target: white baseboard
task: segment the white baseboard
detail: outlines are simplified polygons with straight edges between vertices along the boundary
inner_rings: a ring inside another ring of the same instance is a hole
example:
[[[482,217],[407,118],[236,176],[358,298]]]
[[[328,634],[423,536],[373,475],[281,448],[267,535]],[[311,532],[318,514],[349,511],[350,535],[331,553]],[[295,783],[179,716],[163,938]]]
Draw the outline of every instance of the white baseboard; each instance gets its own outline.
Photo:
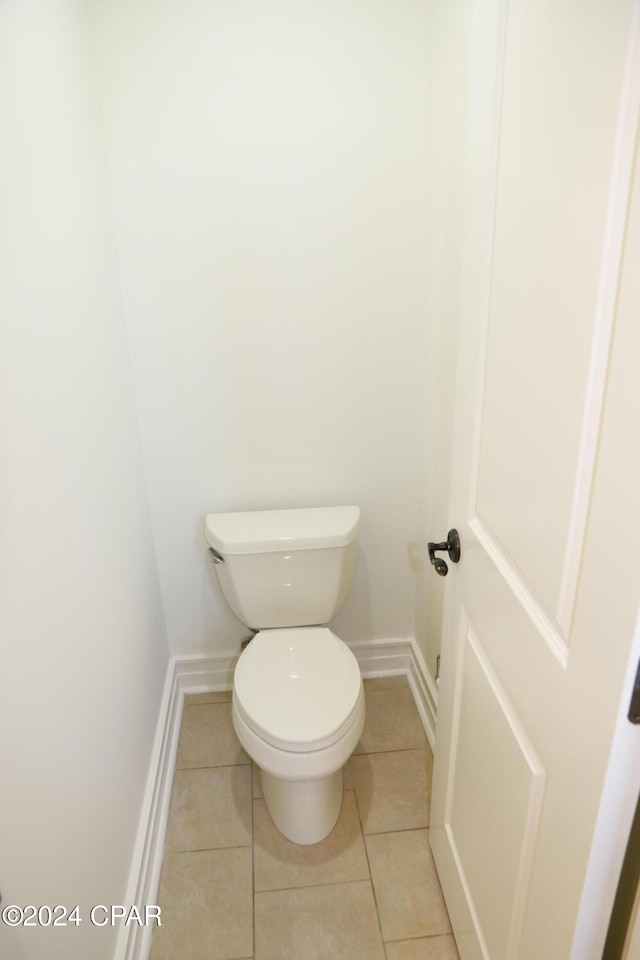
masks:
[[[139,823],[124,905],[143,907],[156,902],[164,850],[164,844],[181,720],[183,699],[176,676],[176,662],[173,657],[169,662],[166,676]],[[121,926],[115,948],[114,960],[147,960],[153,928],[132,924]]]
[[[437,689],[428,672],[424,659],[414,638],[399,638],[387,640],[357,641],[348,644],[359,664],[363,678],[370,678],[395,675],[406,675],[428,740],[433,751],[435,736],[435,723],[437,708]],[[226,654],[206,655],[196,655],[180,658],[176,662],[176,674],[181,690],[185,693],[230,690],[233,684],[233,672],[240,652]]]
[[[233,684],[233,677],[236,664],[240,654],[239,650],[229,653],[221,653],[213,655],[193,655],[176,658],[176,676],[182,693],[193,693],[232,690]]]
[[[414,638],[402,638],[389,640],[356,641],[348,644],[358,661],[364,679],[395,675],[406,675],[430,746],[434,750],[437,703],[437,690],[428,672],[424,659]]]
[[[188,693],[231,690],[233,681],[233,672],[239,656],[237,652],[212,655],[195,655],[171,659],[168,668],[132,864],[125,904],[141,906],[156,903],[159,884],[184,697]],[[406,675],[429,743],[434,748],[437,692],[416,642],[412,637],[387,640],[360,641],[349,644],[365,679],[396,675]],[[147,960],[154,928],[133,926],[121,927],[113,960]]]

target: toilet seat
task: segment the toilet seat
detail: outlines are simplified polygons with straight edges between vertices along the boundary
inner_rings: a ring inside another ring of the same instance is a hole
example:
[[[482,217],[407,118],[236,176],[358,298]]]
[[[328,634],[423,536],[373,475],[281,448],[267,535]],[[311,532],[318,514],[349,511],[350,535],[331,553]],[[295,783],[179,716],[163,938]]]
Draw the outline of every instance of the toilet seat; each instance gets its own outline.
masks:
[[[255,734],[275,748],[291,752],[306,753],[323,749],[340,740],[358,719],[362,702],[361,694],[362,682],[358,663],[346,644],[325,626],[261,630],[242,653],[235,670],[233,695],[235,710]]]

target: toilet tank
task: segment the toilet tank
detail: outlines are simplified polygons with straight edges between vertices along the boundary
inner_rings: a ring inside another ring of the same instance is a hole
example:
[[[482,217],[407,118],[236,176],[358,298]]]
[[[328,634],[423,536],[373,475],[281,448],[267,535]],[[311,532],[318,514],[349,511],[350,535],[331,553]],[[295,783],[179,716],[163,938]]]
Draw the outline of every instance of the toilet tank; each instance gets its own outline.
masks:
[[[205,538],[218,557],[215,569],[223,595],[232,612],[245,625],[255,630],[279,627],[319,625],[328,623],[337,613],[347,597],[355,565],[360,510],[353,506],[214,514],[205,518]]]

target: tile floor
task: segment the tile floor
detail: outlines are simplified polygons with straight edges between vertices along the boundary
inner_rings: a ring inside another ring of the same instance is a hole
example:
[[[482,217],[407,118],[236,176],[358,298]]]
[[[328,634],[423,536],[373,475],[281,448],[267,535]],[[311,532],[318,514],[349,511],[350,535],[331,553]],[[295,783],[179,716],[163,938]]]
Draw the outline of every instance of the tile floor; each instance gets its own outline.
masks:
[[[459,960],[428,843],[428,822],[432,756],[405,677],[365,680],[366,722],[362,737],[344,772],[345,790],[341,814],[333,831],[324,841],[306,848],[288,842],[273,825],[261,795],[259,773],[237,741],[232,725],[230,692],[187,696],[183,716],[159,894],[163,925],[155,931],[149,960]]]

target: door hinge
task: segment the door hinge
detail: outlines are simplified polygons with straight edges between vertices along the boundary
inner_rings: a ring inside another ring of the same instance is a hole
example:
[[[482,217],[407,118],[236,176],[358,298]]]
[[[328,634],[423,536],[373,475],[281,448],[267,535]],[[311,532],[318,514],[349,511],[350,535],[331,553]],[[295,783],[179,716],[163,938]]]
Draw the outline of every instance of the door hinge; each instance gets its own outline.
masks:
[[[640,724],[640,662],[639,662],[634,683],[628,715],[629,721],[634,724]]]

